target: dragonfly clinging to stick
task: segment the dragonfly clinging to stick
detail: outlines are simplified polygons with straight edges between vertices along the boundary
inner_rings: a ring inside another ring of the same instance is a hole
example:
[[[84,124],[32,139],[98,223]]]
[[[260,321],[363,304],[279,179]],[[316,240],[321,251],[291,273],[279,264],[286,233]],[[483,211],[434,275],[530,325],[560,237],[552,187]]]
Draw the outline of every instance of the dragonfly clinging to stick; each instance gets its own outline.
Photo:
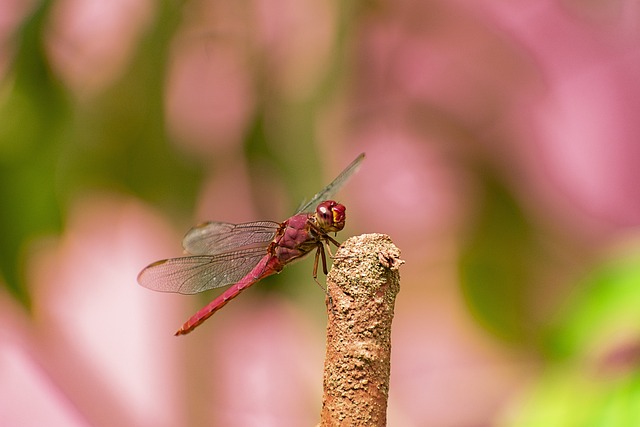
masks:
[[[283,222],[260,221],[237,224],[221,222],[206,222],[191,229],[183,239],[183,246],[188,256],[157,261],[144,268],[138,276],[138,282],[143,286],[156,291],[193,294],[220,287],[232,285],[203,308],[189,318],[174,335],[181,335],[189,333],[244,290],[264,278],[281,271],[286,265],[315,251],[313,275],[316,279],[319,262],[321,259],[323,271],[327,275],[325,246],[340,244],[328,234],[342,230],[345,224],[346,207],[330,199],[359,167],[365,156],[363,152],[329,184],[306,203],[292,216]]]

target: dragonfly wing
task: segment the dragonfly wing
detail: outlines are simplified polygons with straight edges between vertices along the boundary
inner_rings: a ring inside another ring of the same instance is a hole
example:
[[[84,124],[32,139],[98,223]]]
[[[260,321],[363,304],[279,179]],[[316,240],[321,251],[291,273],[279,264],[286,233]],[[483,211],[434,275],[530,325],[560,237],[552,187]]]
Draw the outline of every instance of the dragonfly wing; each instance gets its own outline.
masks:
[[[193,294],[233,284],[237,282],[249,273],[258,263],[260,259],[268,255],[264,248],[252,248],[245,250],[212,255],[189,256],[162,260],[153,263],[146,267],[138,276],[138,282],[143,286],[150,289],[163,292],[172,292],[184,294]]]
[[[183,247],[186,252],[195,255],[214,255],[246,249],[253,248],[266,248],[273,239],[279,227],[279,223],[268,221],[259,221],[240,224],[234,224],[222,222],[209,222],[201,224],[189,230],[183,239]]]
[[[351,175],[357,171],[365,157],[365,153],[362,153],[349,165],[329,184],[319,192],[308,202],[304,204],[297,210],[296,214],[303,213],[312,213],[320,202],[331,199],[348,180],[351,176]]]

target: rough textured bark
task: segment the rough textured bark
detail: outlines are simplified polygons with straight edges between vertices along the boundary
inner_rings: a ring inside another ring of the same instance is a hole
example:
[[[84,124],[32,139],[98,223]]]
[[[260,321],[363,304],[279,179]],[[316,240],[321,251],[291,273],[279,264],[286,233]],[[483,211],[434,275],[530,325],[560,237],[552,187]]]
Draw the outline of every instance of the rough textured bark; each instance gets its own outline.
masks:
[[[333,426],[386,426],[386,417],[390,370],[391,326],[396,295],[399,290],[399,266],[404,262],[400,258],[400,252],[388,236],[380,234],[369,234],[351,238],[342,245],[335,255],[333,266],[327,278],[328,306],[327,343],[323,384],[324,391],[320,425],[324,427]]]

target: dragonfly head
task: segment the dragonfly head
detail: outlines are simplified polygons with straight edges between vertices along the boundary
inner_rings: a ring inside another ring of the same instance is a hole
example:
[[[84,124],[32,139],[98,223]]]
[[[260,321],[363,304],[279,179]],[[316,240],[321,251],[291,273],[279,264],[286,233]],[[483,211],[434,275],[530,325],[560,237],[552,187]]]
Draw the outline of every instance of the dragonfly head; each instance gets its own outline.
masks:
[[[336,232],[342,230],[345,224],[346,214],[346,208],[345,206],[334,201],[329,200],[321,203],[317,206],[315,216],[317,225],[325,232]]]

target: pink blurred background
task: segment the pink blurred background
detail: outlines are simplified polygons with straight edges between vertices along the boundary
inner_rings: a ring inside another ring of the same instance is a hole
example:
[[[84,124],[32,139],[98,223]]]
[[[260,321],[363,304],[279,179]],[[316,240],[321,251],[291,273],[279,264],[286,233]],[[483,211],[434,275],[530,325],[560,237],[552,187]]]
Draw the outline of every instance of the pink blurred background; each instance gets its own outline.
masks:
[[[39,13],[44,56],[71,105],[65,136],[91,142],[105,137],[96,117],[117,113],[125,117],[141,102],[133,88],[147,77],[137,58],[144,52],[161,68],[160,120],[155,123],[176,160],[202,168],[192,205],[184,206],[139,192],[135,174],[108,186],[94,179],[64,195],[64,221],[60,233],[33,235],[25,245],[25,284],[32,303],[28,310],[8,292],[0,291],[0,424],[16,426],[197,426],[300,426],[318,423],[321,402],[325,318],[324,297],[311,278],[311,261],[301,262],[243,294],[191,335],[175,338],[173,331],[209,298],[154,293],[137,285],[137,272],[154,260],[180,255],[180,238],[190,225],[206,220],[239,222],[260,219],[285,220],[303,197],[310,197],[362,151],[368,155],[362,168],[337,197],[348,209],[347,227],[338,238],[369,232],[388,233],[402,252],[401,289],[396,305],[388,418],[390,426],[474,427],[515,425],[525,395],[543,374],[548,361],[540,336],[558,315],[584,275],[603,260],[637,250],[640,219],[640,78],[638,2],[524,2],[414,1],[354,3],[278,0],[239,2],[194,0],[170,7],[147,0],[59,0],[45,3],[0,0],[0,98],[11,96],[22,31]],[[506,290],[465,277],[464,262],[492,238],[493,228],[481,228],[486,214],[500,222],[488,205],[501,197],[517,217],[513,249],[500,260],[507,266],[525,262],[526,278]],[[131,164],[144,175],[154,176],[154,156],[120,157],[105,175]],[[64,142],[58,152],[60,172],[76,153],[93,152],[91,145],[70,149]],[[140,138],[123,126],[121,133],[134,146]],[[146,140],[147,149],[165,142]],[[173,12],[172,28],[162,24]]]

